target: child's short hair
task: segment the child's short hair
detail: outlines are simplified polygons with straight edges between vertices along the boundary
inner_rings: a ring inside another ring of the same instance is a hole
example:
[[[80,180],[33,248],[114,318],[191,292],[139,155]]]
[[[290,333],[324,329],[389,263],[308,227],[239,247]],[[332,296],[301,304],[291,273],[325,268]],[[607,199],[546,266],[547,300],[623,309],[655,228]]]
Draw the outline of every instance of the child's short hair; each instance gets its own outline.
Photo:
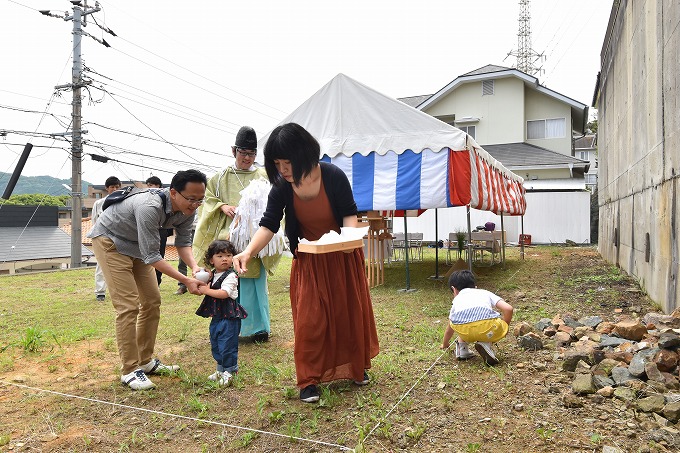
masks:
[[[233,255],[237,255],[237,251],[235,247],[230,241],[226,240],[213,240],[208,247],[205,256],[205,263],[210,265],[210,260],[215,254],[220,253],[229,253]]]
[[[453,287],[459,291],[466,288],[476,288],[476,279],[474,273],[468,270],[460,270],[454,272],[450,275],[448,283],[449,287]]]

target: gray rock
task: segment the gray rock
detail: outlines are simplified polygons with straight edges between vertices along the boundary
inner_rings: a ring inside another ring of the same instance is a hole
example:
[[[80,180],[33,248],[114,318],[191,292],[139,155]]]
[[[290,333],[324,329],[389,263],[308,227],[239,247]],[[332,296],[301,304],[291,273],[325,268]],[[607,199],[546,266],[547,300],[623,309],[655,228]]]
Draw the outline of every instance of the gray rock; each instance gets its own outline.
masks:
[[[602,388],[609,386],[613,387],[615,384],[615,382],[607,377],[599,375],[594,375],[593,378],[594,385],[599,389]]]
[[[534,326],[536,330],[536,331],[541,332],[546,328],[550,326],[552,326],[552,320],[547,318],[543,318],[536,322]]]
[[[563,322],[564,320],[564,324],[575,329],[576,328],[585,325],[576,320],[570,317],[564,317]]]
[[[575,371],[577,365],[579,361],[584,361],[587,363],[592,363],[592,357],[590,357],[585,353],[574,349],[570,349],[565,352],[564,357],[564,361],[561,368],[565,371]]]
[[[680,420],[680,401],[674,401],[676,402],[667,403],[663,409],[663,413],[664,417],[674,423]]]
[[[602,322],[604,322],[602,318],[598,316],[589,316],[585,317],[582,317],[577,321],[583,325],[594,328]]]
[[[661,333],[658,342],[658,346],[663,349],[676,349],[680,344],[680,335],[672,331],[668,331]]]
[[[610,335],[602,334],[600,343],[598,348],[614,347],[618,346],[629,341],[625,339],[611,336]]]
[[[665,379],[659,370],[656,363],[651,361],[645,364],[645,373],[648,379],[649,380],[661,383],[665,383]]]
[[[664,409],[665,403],[664,396],[656,394],[654,395],[637,400],[637,405],[638,409],[644,412],[660,412]]]
[[[588,374],[577,374],[572,384],[572,389],[573,393],[581,395],[586,394],[591,394],[596,393],[597,389],[594,384],[592,375]]]
[[[538,350],[543,349],[543,344],[540,338],[534,333],[531,332],[518,338],[517,337],[517,342],[520,347],[526,350],[530,350],[534,351]]]
[[[680,319],[672,316],[661,313],[655,313],[651,312],[643,315],[642,322],[645,324],[653,324],[657,329],[666,328],[676,328],[680,327]]]
[[[624,451],[617,447],[604,445],[602,449],[602,453],[625,453]]]
[[[657,424],[658,425],[662,427],[667,426],[669,425],[669,421],[667,419],[656,413],[654,413],[653,416],[654,419]]]
[[[653,441],[659,443],[668,447],[680,447],[680,433],[679,431],[669,427],[665,427],[653,431],[649,433],[649,438]]]
[[[565,394],[562,399],[562,403],[564,407],[571,408],[578,408],[583,407],[583,401],[578,397],[572,394]]]
[[[632,376],[636,377],[640,377],[645,376],[645,366],[647,363],[652,361],[654,354],[658,353],[658,348],[652,348],[639,351],[633,357],[629,365],[628,370]]]
[[[612,369],[611,374],[612,378],[617,386],[625,383],[634,379],[630,373],[627,368],[618,366]]]
[[[616,398],[626,402],[633,402],[636,398],[636,392],[630,388],[624,387],[619,387],[614,390],[613,396]]]

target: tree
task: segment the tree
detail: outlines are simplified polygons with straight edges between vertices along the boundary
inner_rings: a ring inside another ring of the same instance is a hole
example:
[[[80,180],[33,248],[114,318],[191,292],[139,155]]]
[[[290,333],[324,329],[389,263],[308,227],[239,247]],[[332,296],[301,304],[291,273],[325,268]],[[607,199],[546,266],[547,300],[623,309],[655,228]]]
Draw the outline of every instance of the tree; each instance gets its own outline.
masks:
[[[66,201],[72,197],[66,195],[55,196],[37,193],[39,194],[25,194],[13,195],[3,204],[8,205],[20,205],[43,206],[66,206]]]
[[[595,119],[592,121],[587,123],[587,129],[589,129],[593,134],[597,134],[598,126],[598,121],[599,120]]]

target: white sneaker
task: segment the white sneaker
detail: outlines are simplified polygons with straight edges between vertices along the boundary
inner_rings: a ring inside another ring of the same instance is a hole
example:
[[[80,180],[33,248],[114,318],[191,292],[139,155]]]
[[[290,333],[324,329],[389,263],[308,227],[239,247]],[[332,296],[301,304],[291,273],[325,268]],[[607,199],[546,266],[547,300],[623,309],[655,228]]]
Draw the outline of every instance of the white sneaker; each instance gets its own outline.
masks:
[[[208,380],[213,381],[218,381],[218,379],[222,376],[222,372],[216,371],[214,373],[208,376]]]
[[[492,366],[498,364],[499,362],[494,353],[491,346],[491,343],[483,342],[475,342],[475,348],[482,357],[487,365]]]
[[[231,385],[233,381],[233,377],[232,374],[227,371],[223,371],[225,372],[222,372],[220,377],[217,380],[217,384],[220,386],[227,386]]]
[[[138,369],[128,374],[121,376],[121,384],[129,386],[133,390],[146,390],[151,389],[156,387],[147,377],[142,369]]]
[[[474,357],[474,353],[471,352],[469,348],[467,343],[463,341],[458,337],[455,341],[455,355],[458,360],[465,360]]]
[[[162,363],[159,359],[155,358],[146,364],[139,368],[147,374],[162,374],[171,373],[179,370],[181,368],[177,365],[166,365]]]

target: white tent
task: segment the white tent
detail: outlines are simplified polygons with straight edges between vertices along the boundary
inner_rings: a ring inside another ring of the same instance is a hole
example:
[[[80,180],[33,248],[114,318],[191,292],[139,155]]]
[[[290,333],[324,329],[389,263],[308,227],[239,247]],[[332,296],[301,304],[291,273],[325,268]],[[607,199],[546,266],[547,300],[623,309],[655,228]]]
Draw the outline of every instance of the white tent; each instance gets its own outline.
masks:
[[[306,128],[321,144],[321,160],[331,162],[341,168],[349,178],[359,211],[378,210],[404,210],[438,208],[470,205],[472,208],[514,215],[522,215],[526,207],[522,178],[512,173],[480,147],[472,138],[460,130],[403,103],[380,93],[340,73],[284,119],[280,124],[295,122]],[[266,135],[260,139],[262,149],[270,134]],[[261,152],[257,159],[263,159]]]

